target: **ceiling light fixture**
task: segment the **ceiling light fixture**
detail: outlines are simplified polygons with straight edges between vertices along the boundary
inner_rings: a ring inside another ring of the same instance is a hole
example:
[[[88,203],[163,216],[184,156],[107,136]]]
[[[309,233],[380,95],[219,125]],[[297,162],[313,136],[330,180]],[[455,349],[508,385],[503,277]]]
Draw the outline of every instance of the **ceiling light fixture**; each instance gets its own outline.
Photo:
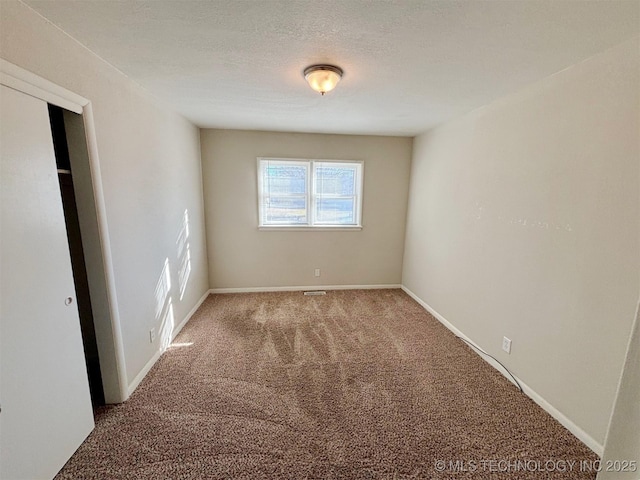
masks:
[[[341,68],[331,65],[320,64],[307,67],[304,71],[304,76],[311,88],[323,95],[327,92],[333,90],[342,77],[343,71]]]

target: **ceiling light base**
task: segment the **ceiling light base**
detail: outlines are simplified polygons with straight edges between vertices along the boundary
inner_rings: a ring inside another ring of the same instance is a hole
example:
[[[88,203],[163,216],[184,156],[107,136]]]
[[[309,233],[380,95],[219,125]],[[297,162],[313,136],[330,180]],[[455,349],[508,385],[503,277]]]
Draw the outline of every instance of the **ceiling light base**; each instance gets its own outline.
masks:
[[[311,88],[323,95],[328,92],[334,89],[337,84],[341,79],[343,74],[343,70],[337,66],[325,64],[319,64],[315,65],[311,65],[304,70],[304,76]]]

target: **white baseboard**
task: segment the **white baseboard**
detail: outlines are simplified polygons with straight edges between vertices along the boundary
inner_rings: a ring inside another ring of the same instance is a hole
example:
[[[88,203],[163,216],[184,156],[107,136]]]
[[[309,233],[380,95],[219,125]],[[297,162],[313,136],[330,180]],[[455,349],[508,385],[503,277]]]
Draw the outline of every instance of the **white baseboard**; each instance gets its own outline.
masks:
[[[153,356],[136,376],[129,384],[127,394],[127,399],[132,395],[135,390],[139,385],[147,374],[163,353],[159,348]]]
[[[129,384],[127,392],[127,398],[129,398],[142,381],[144,378],[164,352],[162,349],[158,349],[153,356],[136,376]],[[172,342],[178,334],[210,294],[210,290],[205,292],[195,305],[173,331],[171,337]]]
[[[232,293],[251,293],[270,292],[293,291],[305,291],[328,290],[343,290],[366,289],[397,289],[401,288],[401,284],[375,284],[371,285],[323,285],[301,286],[266,287],[232,288],[215,288],[208,291],[213,294]]]
[[[210,294],[212,292],[208,289],[203,295],[180,323],[177,327],[174,328],[172,335],[172,342],[195,313]]]
[[[594,452],[599,456],[602,457],[604,450],[604,446],[598,442],[551,404],[521,379],[514,375],[526,395],[553,417]],[[401,289],[411,297],[453,333],[467,341],[477,348],[481,348],[428,304],[420,298],[403,284]],[[510,381],[515,384],[513,380],[509,375],[505,373],[503,366],[492,358],[482,355],[476,352],[479,356],[502,374]]]

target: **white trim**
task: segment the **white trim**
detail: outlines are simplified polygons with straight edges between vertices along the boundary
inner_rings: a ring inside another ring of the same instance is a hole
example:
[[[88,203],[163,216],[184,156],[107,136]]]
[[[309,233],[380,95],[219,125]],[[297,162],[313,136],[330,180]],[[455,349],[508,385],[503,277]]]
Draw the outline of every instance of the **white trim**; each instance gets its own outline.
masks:
[[[526,395],[553,417],[601,458],[605,447],[597,441],[546,400],[532,388],[523,381],[518,376],[514,375]],[[446,319],[439,313],[404,285],[400,288],[405,292],[454,334],[464,339],[477,348],[481,348],[474,342]],[[502,374],[510,381],[514,383],[512,378],[505,374],[503,368],[498,362],[491,358],[480,354],[474,350],[478,355]]]
[[[130,397],[154,365],[166,350],[158,349],[153,356],[145,365],[128,386],[127,397]],[[185,317],[172,332],[171,339],[172,342],[195,313],[210,294],[210,291],[206,291],[203,295]]]
[[[354,225],[355,226],[289,226],[285,225],[279,226],[272,225],[270,226],[259,226],[257,230],[264,231],[277,231],[281,232],[286,231],[351,231],[361,231],[363,227]]]
[[[636,324],[640,322],[640,299],[636,308],[634,320],[632,324],[626,350],[625,358],[621,372],[618,381],[615,398],[609,419],[604,442],[604,446],[607,451],[607,456],[610,456],[612,447],[608,446],[610,439],[611,429],[618,406],[621,390],[625,381],[625,370],[630,367],[629,362],[632,352],[632,345],[635,340],[634,333],[636,330]]]
[[[92,105],[89,101],[83,108],[83,116],[91,174],[94,197],[103,261],[109,306],[111,314],[111,323],[120,391],[120,402],[124,401],[129,397],[127,383],[126,364],[119,312],[109,233],[99,159]]]
[[[210,294],[210,290],[207,290],[185,317],[178,325],[178,326],[174,328],[171,341],[173,341],[187,323],[200,307],[205,300],[207,299]]]
[[[576,437],[584,443],[589,448],[600,457],[602,457],[604,450],[604,446],[597,441],[547,401],[531,387],[516,376],[525,394],[560,423]]]
[[[411,297],[455,335],[462,338],[471,344],[476,348],[484,350],[452,324],[434,309],[406,287],[404,285],[400,288]],[[517,384],[510,375],[506,374],[502,365],[492,358],[480,354],[474,349],[482,358],[501,373],[512,383],[517,386]],[[519,383],[521,381],[517,376],[518,380]]]
[[[164,352],[162,350],[158,349],[153,356],[131,382],[128,387],[127,398],[131,396],[142,381],[148,373]]]
[[[105,396],[116,402],[125,401],[128,397],[125,357],[121,332],[115,283],[104,198],[103,194],[98,151],[92,107],[90,101],[31,72],[0,58],[0,83],[22,92],[76,113],[83,115],[89,159],[99,233],[101,244],[110,313],[110,320],[113,337],[113,347],[118,380],[118,392],[105,391]]]
[[[86,99],[24,69],[5,60],[0,58],[0,83],[6,86],[22,92],[78,114],[82,114],[83,108],[81,108],[90,102]]]
[[[397,289],[402,288],[400,284],[371,284],[369,285],[323,285],[301,286],[264,287],[232,288],[215,288],[208,291],[212,294],[237,293],[250,293],[271,292],[294,291],[334,290],[387,289]]]

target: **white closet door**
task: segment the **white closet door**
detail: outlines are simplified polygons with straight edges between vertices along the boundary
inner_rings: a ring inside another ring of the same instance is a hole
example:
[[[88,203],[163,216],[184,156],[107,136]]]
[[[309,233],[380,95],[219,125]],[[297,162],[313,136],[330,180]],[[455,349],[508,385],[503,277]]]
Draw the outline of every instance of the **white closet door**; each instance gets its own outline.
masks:
[[[47,106],[45,102],[4,86],[0,86],[0,359],[0,479],[50,479],[56,474],[90,432],[94,425],[68,246]]]

